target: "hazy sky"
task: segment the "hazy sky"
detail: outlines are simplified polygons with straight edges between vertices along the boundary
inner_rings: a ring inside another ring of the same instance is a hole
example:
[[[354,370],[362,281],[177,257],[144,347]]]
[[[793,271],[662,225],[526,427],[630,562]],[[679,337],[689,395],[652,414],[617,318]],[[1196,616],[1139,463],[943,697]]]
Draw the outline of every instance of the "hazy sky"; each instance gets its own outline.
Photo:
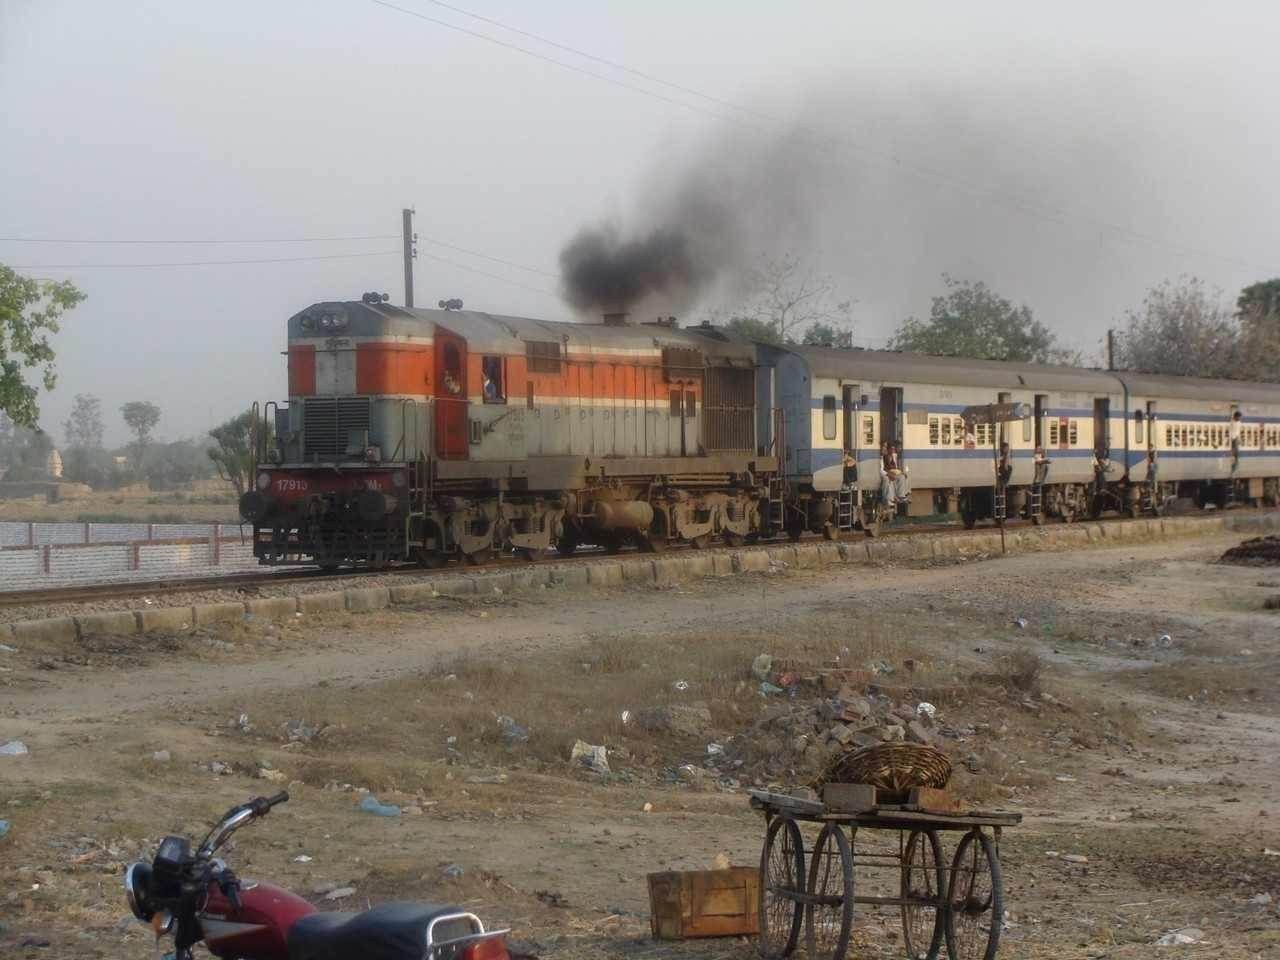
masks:
[[[419,305],[455,296],[477,309],[569,319],[554,278],[560,250],[581,226],[612,219],[624,231],[653,226],[682,184],[730,185],[748,247],[763,254],[793,251],[856,300],[857,341],[878,346],[906,314],[925,314],[943,273],[980,280],[1032,308],[1071,345],[1092,351],[1108,326],[1160,279],[1193,272],[1227,291],[1280,272],[1280,57],[1280,3],[1075,2],[825,3],[456,0],[456,6],[667,81],[667,87],[423,0],[392,0],[397,5],[618,81],[609,83],[366,0],[247,2],[0,0],[0,237],[230,240],[387,235],[393,239],[316,243],[104,245],[0,242],[0,260],[36,275],[72,279],[90,295],[58,336],[60,387],[42,400],[42,423],[56,435],[77,391],[102,397],[112,440],[124,439],[117,408],[128,399],[151,399],[164,409],[163,437],[194,435],[256,400],[283,399],[285,318],[311,302],[384,290],[401,303],[400,207],[414,204],[421,241],[416,286]],[[76,265],[306,257],[360,252],[386,255],[298,262],[125,269]],[[432,242],[437,240],[545,272],[516,269]]]

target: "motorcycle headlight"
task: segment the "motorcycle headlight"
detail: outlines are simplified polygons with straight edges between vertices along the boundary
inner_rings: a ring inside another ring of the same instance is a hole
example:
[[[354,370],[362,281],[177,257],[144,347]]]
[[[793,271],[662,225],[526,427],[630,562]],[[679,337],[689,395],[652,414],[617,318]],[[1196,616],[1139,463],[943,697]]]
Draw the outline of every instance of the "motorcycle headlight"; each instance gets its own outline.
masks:
[[[156,912],[149,899],[150,893],[151,869],[149,865],[143,862],[134,862],[125,870],[124,883],[127,902],[132,913],[139,921],[149,922]]]

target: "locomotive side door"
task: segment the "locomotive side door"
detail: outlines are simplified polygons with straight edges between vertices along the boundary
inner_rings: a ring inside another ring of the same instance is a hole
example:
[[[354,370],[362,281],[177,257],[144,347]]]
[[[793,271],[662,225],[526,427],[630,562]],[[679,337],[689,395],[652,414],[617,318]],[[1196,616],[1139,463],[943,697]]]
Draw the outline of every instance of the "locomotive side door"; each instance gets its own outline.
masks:
[[[467,390],[467,351],[465,339],[437,328],[434,342],[435,408],[434,422],[437,454],[441,459],[466,459],[468,455],[468,422],[469,406]]]

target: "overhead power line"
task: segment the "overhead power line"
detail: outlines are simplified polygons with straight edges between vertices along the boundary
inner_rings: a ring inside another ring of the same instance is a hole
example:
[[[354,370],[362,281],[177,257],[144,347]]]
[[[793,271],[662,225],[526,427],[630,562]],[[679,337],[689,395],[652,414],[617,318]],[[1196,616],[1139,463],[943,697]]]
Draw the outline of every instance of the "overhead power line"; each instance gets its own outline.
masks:
[[[35,264],[14,266],[13,269],[27,270],[40,269],[92,269],[99,268],[120,269],[205,266],[242,264],[265,264],[332,260],[400,255],[400,250],[351,253],[302,257],[262,258],[132,263]]]
[[[418,235],[419,241],[450,249],[493,262],[554,279],[559,279],[559,274],[496,257],[434,238]]]
[[[408,16],[451,30],[559,67],[681,108],[757,129],[787,127],[787,120],[738,105],[719,97],[659,78],[642,71],[438,0],[425,0],[440,7],[637,77],[704,100],[742,115],[734,116],[674,97],[558,59],[520,45],[384,0],[369,0],[375,4]],[[1033,202],[1008,194],[1002,195],[982,186],[959,179],[948,173],[906,160],[897,152],[857,143],[844,137],[801,131],[801,135],[820,146],[831,147],[873,158],[889,168],[901,170],[919,178],[966,192],[983,201],[1007,207],[1027,216],[1064,226],[1072,221],[1176,253],[1208,258],[1252,269],[1271,270],[1270,266],[1170,240],[1086,213],[1076,213],[1051,205]]]
[[[159,245],[189,244],[193,245],[214,244],[260,244],[283,243],[313,243],[345,241],[392,240],[400,239],[398,234],[385,235],[275,238],[213,239],[178,238],[164,239],[78,239],[31,237],[0,237],[0,242],[59,244]]]
[[[419,250],[419,255],[438,262],[447,264],[457,268],[533,292],[559,299],[560,295],[553,291],[527,284],[446,258]]]

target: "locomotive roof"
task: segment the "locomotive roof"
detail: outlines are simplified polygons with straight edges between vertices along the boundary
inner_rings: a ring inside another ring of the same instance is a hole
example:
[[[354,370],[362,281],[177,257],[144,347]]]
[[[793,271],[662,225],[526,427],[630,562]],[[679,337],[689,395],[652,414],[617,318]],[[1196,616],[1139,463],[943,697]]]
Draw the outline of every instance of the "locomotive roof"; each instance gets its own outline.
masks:
[[[782,348],[805,358],[814,376],[838,378],[864,377],[872,380],[953,384],[960,386],[1026,386],[1052,390],[1103,393],[1120,393],[1121,386],[1115,375],[1104,371],[1071,367],[907,353],[902,352],[796,346]]]
[[[387,303],[367,304],[361,301],[319,302],[301,311],[289,321],[290,336],[315,336],[301,327],[301,318],[307,315],[342,312],[348,319],[347,333],[358,336],[409,336],[423,333],[425,325],[437,326],[463,337],[472,352],[512,353],[513,349],[523,351],[514,342],[564,340],[577,348],[656,349],[667,344],[700,349],[707,358],[754,363],[754,345],[749,341],[709,327],[677,328],[648,323],[632,323],[616,326],[594,323],[551,321],[465,310],[405,308]]]

